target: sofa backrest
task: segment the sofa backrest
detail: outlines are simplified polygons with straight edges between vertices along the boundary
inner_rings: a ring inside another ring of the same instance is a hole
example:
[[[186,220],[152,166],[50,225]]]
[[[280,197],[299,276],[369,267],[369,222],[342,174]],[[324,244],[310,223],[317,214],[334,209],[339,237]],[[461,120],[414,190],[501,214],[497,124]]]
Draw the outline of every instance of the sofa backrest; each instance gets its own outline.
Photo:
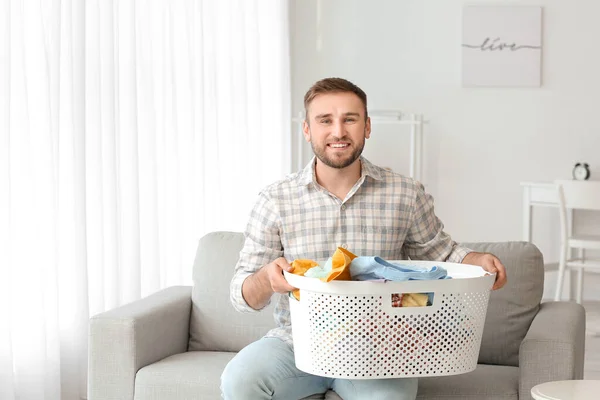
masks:
[[[260,338],[270,329],[275,326],[273,316],[273,304],[258,313],[239,313],[231,306],[229,295],[229,286],[244,240],[243,234],[234,232],[212,232],[200,239],[193,270],[194,287],[192,293],[192,311],[191,316],[189,350],[238,351],[248,344]],[[507,269],[508,283],[500,290],[492,292],[487,313],[479,358],[479,363],[518,366],[519,347],[538,311],[543,292],[544,278],[543,257],[537,247],[530,243],[522,242],[502,242],[498,243],[463,243],[463,245],[477,251],[490,252],[498,256]]]
[[[542,254],[535,245],[525,242],[500,242],[498,243],[463,243],[461,244],[476,251],[494,253],[501,261],[506,268],[508,280],[506,285],[501,289],[492,292],[490,297],[479,356],[478,363],[518,366],[519,348],[539,308],[543,293],[544,281],[544,264]]]
[[[257,313],[241,313],[235,310],[230,301],[229,286],[239,254],[244,242],[244,234],[235,232],[214,232],[206,235],[200,239],[193,268],[192,313],[191,311],[189,350],[232,351],[238,351],[250,343],[262,337],[267,331],[275,326],[273,315],[273,304]]]

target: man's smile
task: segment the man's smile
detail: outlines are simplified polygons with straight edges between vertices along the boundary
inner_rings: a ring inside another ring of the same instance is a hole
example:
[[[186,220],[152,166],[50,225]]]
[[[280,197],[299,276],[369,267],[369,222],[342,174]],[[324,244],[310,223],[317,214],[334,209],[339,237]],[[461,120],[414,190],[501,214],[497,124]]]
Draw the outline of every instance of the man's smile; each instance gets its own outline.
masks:
[[[335,149],[340,149],[342,150],[347,148],[351,145],[349,143],[337,142],[333,142],[335,143],[330,143],[326,145],[329,147]]]

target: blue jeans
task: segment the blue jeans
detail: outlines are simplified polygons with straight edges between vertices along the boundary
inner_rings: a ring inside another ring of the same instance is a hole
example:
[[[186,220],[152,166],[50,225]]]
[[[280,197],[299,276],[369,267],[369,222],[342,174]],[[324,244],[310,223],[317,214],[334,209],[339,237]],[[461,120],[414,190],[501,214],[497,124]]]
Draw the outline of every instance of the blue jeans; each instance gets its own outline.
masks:
[[[243,348],[228,364],[221,377],[221,391],[225,400],[256,400],[263,399],[286,400],[300,399],[318,393],[325,393],[331,388],[344,400],[366,399],[373,400],[412,400],[416,398],[418,382],[416,378],[355,380],[330,378],[317,376],[306,373],[296,368],[292,348],[280,339],[274,338],[263,338]]]

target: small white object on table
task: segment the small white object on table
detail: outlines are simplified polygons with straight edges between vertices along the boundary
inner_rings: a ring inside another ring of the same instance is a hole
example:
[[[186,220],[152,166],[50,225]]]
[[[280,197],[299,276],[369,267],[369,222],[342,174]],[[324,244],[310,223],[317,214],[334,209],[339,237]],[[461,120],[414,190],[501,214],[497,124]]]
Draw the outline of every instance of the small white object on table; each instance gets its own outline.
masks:
[[[597,400],[600,395],[600,380],[564,380],[562,381],[558,381],[548,382],[537,385],[532,388],[531,393],[532,397],[537,400]]]

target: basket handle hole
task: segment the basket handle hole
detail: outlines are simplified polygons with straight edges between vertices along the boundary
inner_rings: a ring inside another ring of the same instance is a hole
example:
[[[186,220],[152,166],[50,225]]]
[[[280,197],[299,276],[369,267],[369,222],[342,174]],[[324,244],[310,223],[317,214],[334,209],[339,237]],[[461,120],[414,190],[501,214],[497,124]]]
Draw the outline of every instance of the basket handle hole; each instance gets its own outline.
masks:
[[[393,308],[404,307],[431,307],[434,302],[434,293],[430,292],[426,293],[391,293],[391,305]]]

